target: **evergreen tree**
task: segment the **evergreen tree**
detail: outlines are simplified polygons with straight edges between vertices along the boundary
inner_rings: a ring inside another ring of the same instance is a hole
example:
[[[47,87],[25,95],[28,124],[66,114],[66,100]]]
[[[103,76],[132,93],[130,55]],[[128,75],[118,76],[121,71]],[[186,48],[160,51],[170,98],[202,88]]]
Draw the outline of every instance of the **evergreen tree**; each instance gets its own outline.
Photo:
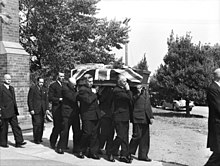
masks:
[[[182,37],[174,37],[173,30],[167,42],[168,46],[168,52],[164,58],[164,64],[161,64],[159,68],[156,73],[151,80],[150,86],[152,91],[157,91],[160,95],[161,98],[171,101],[174,99],[182,98],[186,100],[187,105],[186,112],[188,116],[190,114],[189,105],[189,100],[192,100],[200,104],[206,104],[206,88],[210,83],[212,79],[212,75],[211,74],[215,68],[219,67],[220,63],[220,48],[217,44],[214,48],[208,45],[201,46],[200,43],[196,45],[191,42],[192,38],[189,33]]]
[[[148,72],[148,66],[146,58],[146,53],[144,53],[144,56],[139,63],[135,66],[133,67],[140,70],[147,70]]]

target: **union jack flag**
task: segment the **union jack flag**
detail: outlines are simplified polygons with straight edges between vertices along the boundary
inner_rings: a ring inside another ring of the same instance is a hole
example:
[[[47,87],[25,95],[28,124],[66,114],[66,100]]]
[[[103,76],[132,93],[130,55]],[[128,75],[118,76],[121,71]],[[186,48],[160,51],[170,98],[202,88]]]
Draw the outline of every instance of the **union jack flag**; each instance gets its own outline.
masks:
[[[117,80],[118,74],[123,75],[127,78],[128,82],[130,85],[141,84],[143,77],[139,74],[130,68],[120,69],[110,69],[105,68],[101,69],[72,69],[71,72],[71,77],[75,77],[77,81],[79,79],[84,75],[86,74],[90,74],[93,76],[94,80],[94,84],[97,85],[115,86]]]

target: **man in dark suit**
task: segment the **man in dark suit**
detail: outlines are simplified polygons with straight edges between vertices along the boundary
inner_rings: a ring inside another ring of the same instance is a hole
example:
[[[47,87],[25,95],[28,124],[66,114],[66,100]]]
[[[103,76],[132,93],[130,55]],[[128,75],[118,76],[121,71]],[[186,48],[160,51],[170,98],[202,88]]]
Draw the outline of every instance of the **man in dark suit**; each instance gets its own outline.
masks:
[[[113,154],[118,151],[119,146],[121,146],[121,152],[119,160],[126,163],[131,163],[131,160],[129,156],[129,146],[128,142],[129,136],[128,138],[129,127],[130,113],[132,106],[132,93],[125,77],[121,75],[120,75],[118,79],[118,84],[113,90],[113,102],[114,106],[113,110],[113,117],[116,133],[117,135],[113,142],[113,146],[111,150],[111,155],[108,156],[109,161],[115,162],[114,161],[114,159]]]
[[[0,84],[0,111],[2,122],[2,127],[0,130],[0,146],[8,148],[8,137],[7,139],[8,134],[8,124],[10,124],[14,135],[15,141],[15,146],[18,147],[23,147],[21,146],[27,144],[25,143],[23,138],[22,131],[18,123],[17,115],[19,115],[15,95],[14,88],[10,85],[11,81],[11,77],[9,74],[5,74],[4,77],[4,82],[1,86]]]
[[[50,85],[49,90],[48,97],[49,95],[49,102],[52,102],[52,107],[53,123],[53,127],[52,132],[50,136],[50,145],[52,149],[56,149],[55,148],[57,141],[57,140],[60,135],[62,128],[62,121],[61,110],[63,98],[62,95],[62,87],[64,79],[64,73],[60,72],[58,74],[57,80],[53,83]]]
[[[205,165],[206,166],[219,166],[220,164],[220,68],[219,68],[214,71],[214,80],[209,87],[207,91],[207,100],[209,109],[208,126],[208,131],[207,148],[211,148],[209,149],[213,152],[209,159]]]
[[[71,77],[68,81],[70,81],[65,85],[63,86],[62,91],[63,100],[62,109],[61,116],[62,114],[62,129],[59,141],[58,142],[57,149],[57,153],[61,154],[65,154],[64,153],[63,149],[65,149],[68,141],[69,135],[69,130],[72,125],[73,137],[73,152],[77,152],[79,149],[79,144],[81,136],[80,122],[79,115],[79,111],[78,104],[76,98],[78,94],[78,92],[76,92],[76,82],[75,78]]]
[[[46,113],[46,111],[49,111],[49,105],[48,100],[47,89],[43,86],[44,84],[44,79],[40,77],[38,78],[37,79],[37,83],[36,85],[31,87],[28,93],[28,103],[29,111],[32,117],[33,133],[34,142],[39,145],[42,141],[43,132],[44,126],[44,117]]]
[[[100,130],[99,141],[99,145],[100,153],[102,152],[101,150],[103,149],[105,144],[106,144],[105,148],[106,150],[106,154],[110,156],[109,151],[112,146],[114,134],[113,122],[112,115],[112,107],[113,93],[113,89],[112,87],[102,86],[104,87],[100,87],[97,94],[98,95],[99,105],[101,112],[102,118],[101,116],[100,125]]]
[[[84,153],[89,146],[90,150],[88,157],[91,158],[96,159],[100,159],[98,155],[97,155],[99,147],[98,136],[99,123],[100,115],[101,117],[96,92],[95,94],[92,90],[93,82],[93,78],[90,74],[85,74],[83,78],[85,84],[80,87],[79,90],[78,100],[80,101],[80,112],[82,123],[82,135],[80,143],[80,151],[77,155],[77,157],[82,158],[84,158]]]
[[[144,161],[150,162],[151,160],[148,156],[149,149],[150,143],[150,139],[149,124],[153,124],[153,115],[150,101],[148,92],[146,91],[145,87],[142,87],[142,85],[138,85],[137,88],[137,94],[135,94],[133,98],[134,106],[132,116],[133,129],[133,133],[132,138],[129,145],[129,149],[130,153],[134,155],[136,152],[138,146],[139,146],[138,155],[138,159]]]

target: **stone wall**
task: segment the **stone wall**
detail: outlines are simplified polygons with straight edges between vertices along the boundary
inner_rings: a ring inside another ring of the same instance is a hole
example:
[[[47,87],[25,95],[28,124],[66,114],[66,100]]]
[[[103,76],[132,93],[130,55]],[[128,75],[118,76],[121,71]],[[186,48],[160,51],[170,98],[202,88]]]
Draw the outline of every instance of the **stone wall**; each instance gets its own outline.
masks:
[[[0,13],[7,13],[11,18],[9,24],[0,21],[0,81],[2,82],[4,74],[10,74],[12,77],[12,81],[11,85],[14,86],[18,108],[19,114],[18,118],[21,124],[22,123],[30,122],[30,116],[28,111],[27,102],[27,96],[30,84],[30,57],[28,53],[22,47],[19,42],[19,0],[8,0],[5,5],[0,5]]]

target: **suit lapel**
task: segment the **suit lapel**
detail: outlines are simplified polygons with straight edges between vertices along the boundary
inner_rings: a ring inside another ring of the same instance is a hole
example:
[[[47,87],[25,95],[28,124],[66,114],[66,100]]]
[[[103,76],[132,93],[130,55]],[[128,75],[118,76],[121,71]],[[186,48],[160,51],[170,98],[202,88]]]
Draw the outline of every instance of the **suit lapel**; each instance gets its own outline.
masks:
[[[62,86],[57,80],[56,82],[58,87],[62,88]]]
[[[213,84],[216,90],[220,93],[220,86],[215,82],[213,82]]]
[[[12,98],[13,98],[13,96],[11,92],[10,93],[10,89],[7,89],[3,84],[3,90],[6,94]],[[10,87],[9,86],[9,88],[10,88]]]
[[[42,94],[39,87],[37,86],[35,86],[35,88],[38,94],[41,96]]]

